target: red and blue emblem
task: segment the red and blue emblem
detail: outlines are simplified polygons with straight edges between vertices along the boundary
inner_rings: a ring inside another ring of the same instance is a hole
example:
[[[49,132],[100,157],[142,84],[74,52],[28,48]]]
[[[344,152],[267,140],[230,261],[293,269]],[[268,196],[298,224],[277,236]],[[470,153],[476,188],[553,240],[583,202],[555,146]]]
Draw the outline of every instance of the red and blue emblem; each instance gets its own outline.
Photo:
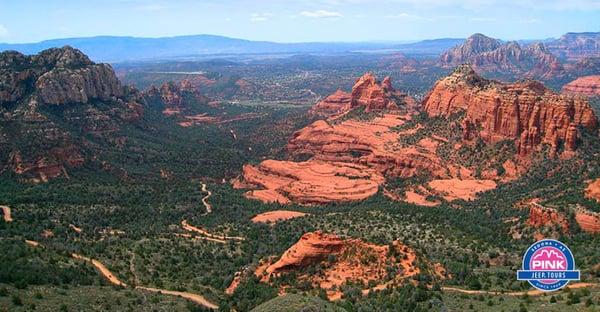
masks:
[[[532,244],[527,250],[523,258],[522,269],[517,272],[517,280],[528,281],[534,288],[544,291],[555,291],[567,285],[571,280],[580,280],[580,271],[575,269],[575,261],[572,252],[566,245],[559,241],[551,239],[545,239]]]

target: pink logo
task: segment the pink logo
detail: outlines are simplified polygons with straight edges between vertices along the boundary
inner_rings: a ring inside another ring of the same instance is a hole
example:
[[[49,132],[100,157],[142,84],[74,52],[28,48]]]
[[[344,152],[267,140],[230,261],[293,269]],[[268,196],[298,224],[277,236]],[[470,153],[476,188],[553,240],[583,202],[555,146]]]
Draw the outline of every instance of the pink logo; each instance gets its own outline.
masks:
[[[541,248],[534,252],[531,258],[530,263],[530,270],[549,271],[563,271],[567,269],[567,264],[563,252],[556,248],[550,246],[546,246]],[[557,282],[557,280],[541,280],[542,283],[547,284],[551,284]]]

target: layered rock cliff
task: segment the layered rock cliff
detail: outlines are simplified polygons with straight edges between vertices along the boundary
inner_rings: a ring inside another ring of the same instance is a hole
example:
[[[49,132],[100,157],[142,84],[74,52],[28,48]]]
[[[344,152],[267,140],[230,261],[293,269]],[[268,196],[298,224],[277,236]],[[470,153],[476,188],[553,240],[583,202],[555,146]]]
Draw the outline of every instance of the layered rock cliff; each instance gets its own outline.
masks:
[[[575,218],[576,221],[582,230],[589,233],[600,233],[600,213],[594,212],[581,208],[576,211]]]
[[[516,42],[509,42],[503,43],[499,40],[487,37],[480,34],[475,34],[468,38],[465,43],[446,52],[440,58],[440,63],[444,66],[455,66],[467,63],[472,65],[477,71],[498,73],[505,75],[508,73],[537,78],[549,78],[561,74],[564,70],[563,66],[557,58],[551,53],[548,50],[543,43],[535,43],[525,47]]]
[[[600,57],[600,33],[596,32],[586,32],[582,33],[567,33],[559,38],[548,43],[548,48],[557,56],[570,60],[576,60],[588,57]]]
[[[588,76],[578,78],[575,80],[563,86],[562,91],[564,93],[575,94],[579,94],[587,96],[600,96],[600,75],[594,75]]]
[[[552,225],[557,225],[561,228],[564,233],[568,233],[569,229],[569,223],[567,218],[564,214],[559,212],[555,209],[542,206],[532,201],[529,206],[529,218],[527,222],[530,226],[537,227],[542,227]]]
[[[320,117],[328,117],[337,115],[345,112],[349,110],[352,98],[350,93],[341,90],[337,90],[336,92],[328,96],[313,106],[309,111],[309,116]]]
[[[440,60],[443,64],[456,65],[470,62],[472,58],[482,53],[492,51],[498,48],[501,44],[498,40],[491,38],[479,33],[471,35],[463,44],[462,44],[444,53],[440,56]]]
[[[564,146],[564,151],[574,151],[577,146],[578,127],[584,127],[594,131],[598,126],[598,120],[587,100],[582,98],[556,94],[536,81],[528,81],[511,84],[504,84],[482,78],[469,66],[464,65],[457,68],[451,75],[438,81],[423,101],[424,109],[430,117],[446,117],[464,111],[466,115],[462,122],[464,141],[479,138],[488,143],[496,143],[505,140],[514,140],[520,156],[526,156],[541,149],[543,144],[550,145],[552,153],[557,152]]]

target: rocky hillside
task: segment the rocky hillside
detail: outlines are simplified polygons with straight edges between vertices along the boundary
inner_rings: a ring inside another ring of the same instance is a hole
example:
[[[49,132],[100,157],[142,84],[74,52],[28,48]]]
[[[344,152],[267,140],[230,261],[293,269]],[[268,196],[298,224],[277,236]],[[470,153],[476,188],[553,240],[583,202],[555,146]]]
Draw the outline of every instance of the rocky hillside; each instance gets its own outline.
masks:
[[[67,46],[59,49],[50,49],[33,56],[26,56],[17,52],[8,51],[0,53],[0,172],[8,170],[28,180],[36,182],[43,181],[59,176],[68,176],[68,168],[81,166],[94,156],[86,153],[85,143],[81,140],[81,136],[104,137],[119,130],[121,124],[133,122],[141,118],[143,111],[139,94],[135,90],[121,86],[110,65],[93,63],[80,51]],[[112,136],[113,144],[117,144],[122,139]]]
[[[275,262],[264,261],[256,270],[255,275],[260,278],[262,282],[270,282],[289,273],[298,273],[311,267],[319,269],[318,274],[303,275],[300,279],[305,280],[316,288],[320,288],[326,291],[329,300],[339,300],[342,296],[342,292],[338,289],[347,282],[367,285],[374,284],[374,289],[384,289],[388,284],[401,283],[410,277],[419,274],[420,270],[417,264],[417,256],[413,249],[399,242],[393,242],[388,245],[378,245],[365,242],[359,239],[345,239],[333,234],[328,234],[318,231],[306,233]],[[386,267],[392,267],[395,274],[387,274]],[[363,294],[368,294],[369,288],[362,290]],[[283,293],[286,287],[282,286]]]
[[[554,55],[550,53],[543,43],[535,43],[525,47],[516,42],[508,42],[504,43],[499,40],[491,38],[481,34],[475,34],[467,39],[465,43],[450,50],[441,55],[440,62],[443,66],[454,66],[466,63],[470,64],[477,70],[483,72],[510,73],[539,78],[548,78],[560,74],[563,70],[562,65]]]
[[[559,38],[548,43],[548,49],[554,54],[562,58],[570,60],[577,60],[588,57],[600,57],[600,33],[596,32],[585,32],[583,33],[567,33]]]

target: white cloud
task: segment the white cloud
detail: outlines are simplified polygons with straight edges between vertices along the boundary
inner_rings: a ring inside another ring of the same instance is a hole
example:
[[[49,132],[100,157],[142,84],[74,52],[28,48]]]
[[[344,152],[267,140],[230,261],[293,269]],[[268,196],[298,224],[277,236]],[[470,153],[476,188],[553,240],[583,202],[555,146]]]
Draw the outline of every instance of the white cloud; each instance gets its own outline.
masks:
[[[434,19],[430,17],[425,17],[404,12],[401,13],[384,16],[387,18],[394,19],[399,19],[413,21],[433,21]]]
[[[9,34],[9,32],[7,28],[0,24],[0,37],[7,37]]]
[[[273,15],[274,14],[266,13],[253,13],[252,15],[251,13],[250,21],[255,22],[263,22],[269,20]]]
[[[337,18],[342,17],[342,14],[338,12],[322,10],[316,10],[314,11],[304,11],[300,12],[300,15],[305,17],[314,18]]]

